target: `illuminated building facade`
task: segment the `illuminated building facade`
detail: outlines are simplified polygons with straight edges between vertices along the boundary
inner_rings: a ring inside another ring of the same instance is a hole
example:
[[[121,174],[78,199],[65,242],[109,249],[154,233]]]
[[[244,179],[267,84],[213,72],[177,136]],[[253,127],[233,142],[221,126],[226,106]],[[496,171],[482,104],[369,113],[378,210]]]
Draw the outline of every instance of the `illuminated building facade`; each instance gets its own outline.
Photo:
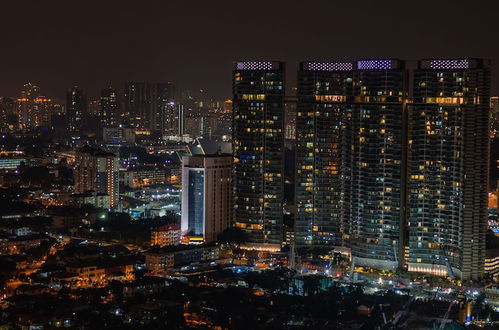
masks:
[[[409,247],[408,267],[410,271],[421,271],[447,275],[452,270],[453,275],[464,280],[477,280],[483,277],[485,253],[485,236],[487,216],[489,107],[490,79],[489,61],[478,59],[430,59],[419,61],[418,66],[414,73],[413,95],[414,99],[410,121],[412,125],[410,139],[411,143],[410,188]]]
[[[53,100],[49,98],[40,95],[38,86],[28,83],[26,83],[20,97],[16,101],[16,111],[19,123],[21,127],[32,128],[43,126],[50,126],[51,116],[53,114],[55,106]],[[5,117],[6,121],[7,117]]]
[[[356,264],[383,269],[394,269],[403,265],[404,251],[404,230],[406,222],[404,210],[406,178],[406,127],[407,72],[403,61],[389,59],[385,60],[362,60],[354,62],[353,83],[353,96],[351,104],[351,117],[348,124],[350,142],[346,145],[351,148],[349,171],[350,171],[349,210],[352,254]]]
[[[228,155],[191,155],[193,156],[182,156],[182,205],[181,230],[184,237],[197,238],[201,238],[206,242],[211,242],[216,241],[218,235],[230,226],[231,210],[231,179],[232,157]]]
[[[178,245],[180,242],[180,226],[177,224],[172,224],[170,225],[166,225],[156,228],[151,231],[151,239],[150,246],[157,246],[161,247]]]
[[[104,193],[109,195],[109,201],[111,208],[117,208],[119,199],[119,159],[115,154],[104,151],[100,149],[94,149],[85,147],[75,152],[74,181],[75,193],[85,193],[89,191],[94,191],[98,193]]]
[[[138,128],[144,130],[151,130],[153,122],[152,109],[152,100],[151,85],[146,82],[125,82],[124,105],[124,111],[122,121],[124,124],[128,124],[135,128]]]
[[[129,170],[123,173],[124,177],[124,182],[125,186],[135,188],[140,187],[144,187],[154,185],[165,184],[166,178],[165,171],[160,169],[154,168],[146,168],[142,169],[137,169]]]
[[[345,152],[345,123],[347,118],[349,106],[347,102],[352,91],[353,62],[301,62],[298,77],[298,102],[296,112],[296,168],[295,185],[296,201],[295,238],[296,244],[301,246],[340,245],[344,244],[345,227],[343,210],[345,205],[345,179],[347,174],[344,170]]]
[[[124,105],[124,112],[122,116],[122,122],[131,125],[132,127],[150,131],[157,131],[163,134],[171,134],[176,135],[178,126],[178,112],[175,107],[175,89],[173,84],[169,83],[128,82],[125,84]]]
[[[99,101],[100,107],[100,115],[103,126],[116,126],[118,119],[119,101],[117,93],[113,88],[109,87],[101,90],[100,103]]]
[[[178,131],[178,124],[179,120],[178,116],[178,112],[175,106],[175,92],[174,85],[170,83],[158,83],[153,85],[153,119],[152,128],[155,130],[160,132],[164,135],[177,135]]]
[[[87,106],[86,101],[86,96],[84,92],[79,88],[75,86],[69,90],[66,94],[66,114],[68,119],[69,127],[69,131],[72,133],[76,133],[81,131],[86,115]]]
[[[284,62],[248,62],[242,61],[235,63],[233,74],[233,153],[234,159],[233,170],[234,225],[249,233],[249,244],[271,249],[280,247],[283,236],[282,230],[283,208],[284,107]]]

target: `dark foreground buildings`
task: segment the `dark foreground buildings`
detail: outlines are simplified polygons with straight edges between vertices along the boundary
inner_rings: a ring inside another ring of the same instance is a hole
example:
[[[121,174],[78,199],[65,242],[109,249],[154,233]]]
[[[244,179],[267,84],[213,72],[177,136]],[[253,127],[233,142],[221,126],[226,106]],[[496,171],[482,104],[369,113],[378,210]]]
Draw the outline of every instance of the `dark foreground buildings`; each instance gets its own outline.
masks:
[[[302,62],[298,73],[297,106],[296,114],[295,239],[297,246],[350,246],[354,264],[386,269],[402,268],[470,280],[482,278],[485,247],[488,147],[488,114],[490,75],[488,61],[477,59],[421,60],[412,72],[407,69],[404,61],[393,59],[378,59],[349,62]],[[252,243],[279,243],[281,217],[282,185],[282,160],[278,153],[282,126],[283,64],[274,62],[237,62],[234,74],[234,225],[249,231]]]

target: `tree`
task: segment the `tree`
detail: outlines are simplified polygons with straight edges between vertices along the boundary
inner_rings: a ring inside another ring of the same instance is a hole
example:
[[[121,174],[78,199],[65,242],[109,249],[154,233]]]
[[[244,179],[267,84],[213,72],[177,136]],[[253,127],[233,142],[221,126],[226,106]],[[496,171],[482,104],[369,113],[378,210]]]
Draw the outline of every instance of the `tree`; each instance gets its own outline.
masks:
[[[50,187],[53,182],[53,176],[49,172],[48,168],[44,166],[38,166],[34,167],[29,167],[25,168],[21,171],[20,178],[21,183],[30,186],[35,186]]]
[[[50,240],[41,242],[39,246],[38,247],[34,247],[26,251],[27,254],[32,257],[36,259],[40,259],[47,256],[51,248],[55,242],[56,241],[52,239]]]
[[[499,237],[495,236],[494,232],[493,231],[489,229],[486,234],[486,249],[499,249]]]
[[[0,259],[0,270],[1,268],[0,275],[0,288],[3,288],[8,280],[15,274],[16,270],[16,265],[13,261],[5,259]]]

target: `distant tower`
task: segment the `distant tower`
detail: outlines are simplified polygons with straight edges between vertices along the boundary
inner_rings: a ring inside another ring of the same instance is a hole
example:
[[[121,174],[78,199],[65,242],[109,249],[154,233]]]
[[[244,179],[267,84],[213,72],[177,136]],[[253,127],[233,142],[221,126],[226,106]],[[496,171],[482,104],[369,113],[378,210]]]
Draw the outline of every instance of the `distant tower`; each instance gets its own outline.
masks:
[[[24,87],[21,93],[21,97],[17,99],[16,106],[17,110],[17,114],[20,124],[25,127],[34,127],[38,126],[35,111],[34,100],[39,97],[39,87],[30,83],[26,83],[23,87]]]
[[[75,86],[69,90],[66,94],[66,114],[68,118],[69,128],[70,133],[76,133],[81,131],[86,115],[87,107],[86,100],[86,96],[84,92],[79,88]]]
[[[175,108],[175,92],[174,85],[170,83],[157,83],[153,85],[153,100],[152,129],[159,132],[164,135],[177,135],[178,119],[179,121],[178,114]]]
[[[119,159],[115,154],[98,149],[85,148],[76,151],[75,157],[74,180],[76,193],[84,193],[88,191],[94,191],[98,193],[103,193],[109,195],[110,206],[115,209],[118,205],[119,197]]]
[[[123,123],[128,124],[135,128],[149,130],[153,128],[154,120],[152,106],[153,108],[151,86],[148,82],[128,82],[125,84],[124,103]]]
[[[110,87],[101,90],[100,103],[100,113],[102,124],[105,126],[113,126],[117,125],[118,116],[119,102],[118,96],[116,90]]]

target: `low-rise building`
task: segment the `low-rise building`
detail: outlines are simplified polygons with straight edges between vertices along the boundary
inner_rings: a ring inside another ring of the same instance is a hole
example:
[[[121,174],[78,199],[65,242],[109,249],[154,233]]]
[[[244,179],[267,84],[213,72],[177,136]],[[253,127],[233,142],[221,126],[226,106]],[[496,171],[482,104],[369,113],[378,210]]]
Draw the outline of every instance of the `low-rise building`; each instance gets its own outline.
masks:
[[[105,279],[122,279],[129,280],[133,279],[134,261],[128,258],[121,258],[117,259],[106,259],[86,260],[73,263],[66,265],[66,272],[70,274],[76,274],[79,280],[101,281]]]
[[[164,277],[147,276],[143,277],[143,278],[126,283],[123,286],[123,297],[127,298],[135,296],[137,294],[154,294],[160,292],[170,284]]]
[[[199,262],[203,262],[215,260],[219,258],[219,246],[204,246],[198,247],[181,245],[183,246],[169,246],[162,248],[153,248],[145,253],[146,259],[146,268],[149,272],[154,273],[170,270],[174,268]]]
[[[71,196],[72,201],[75,206],[80,207],[87,205],[92,205],[98,208],[106,208],[106,209],[110,208],[110,202],[109,195],[104,193],[98,193],[94,191],[90,191],[83,193],[75,194]]]
[[[487,249],[486,252],[485,264],[484,266],[486,275],[495,280],[499,280],[499,249]]]
[[[161,247],[178,245],[180,241],[180,226],[177,224],[173,224],[171,225],[166,225],[156,228],[151,231],[151,246],[157,246]]]
[[[53,239],[49,236],[44,234],[33,233],[33,234],[24,235],[20,236],[13,236],[6,238],[0,240],[0,254],[7,255],[18,254],[24,251],[40,246],[41,243]]]
[[[147,168],[145,169],[136,169],[127,171],[123,173],[123,181],[125,186],[134,188],[147,186],[161,184],[165,184],[166,176],[164,171],[156,168]]]

